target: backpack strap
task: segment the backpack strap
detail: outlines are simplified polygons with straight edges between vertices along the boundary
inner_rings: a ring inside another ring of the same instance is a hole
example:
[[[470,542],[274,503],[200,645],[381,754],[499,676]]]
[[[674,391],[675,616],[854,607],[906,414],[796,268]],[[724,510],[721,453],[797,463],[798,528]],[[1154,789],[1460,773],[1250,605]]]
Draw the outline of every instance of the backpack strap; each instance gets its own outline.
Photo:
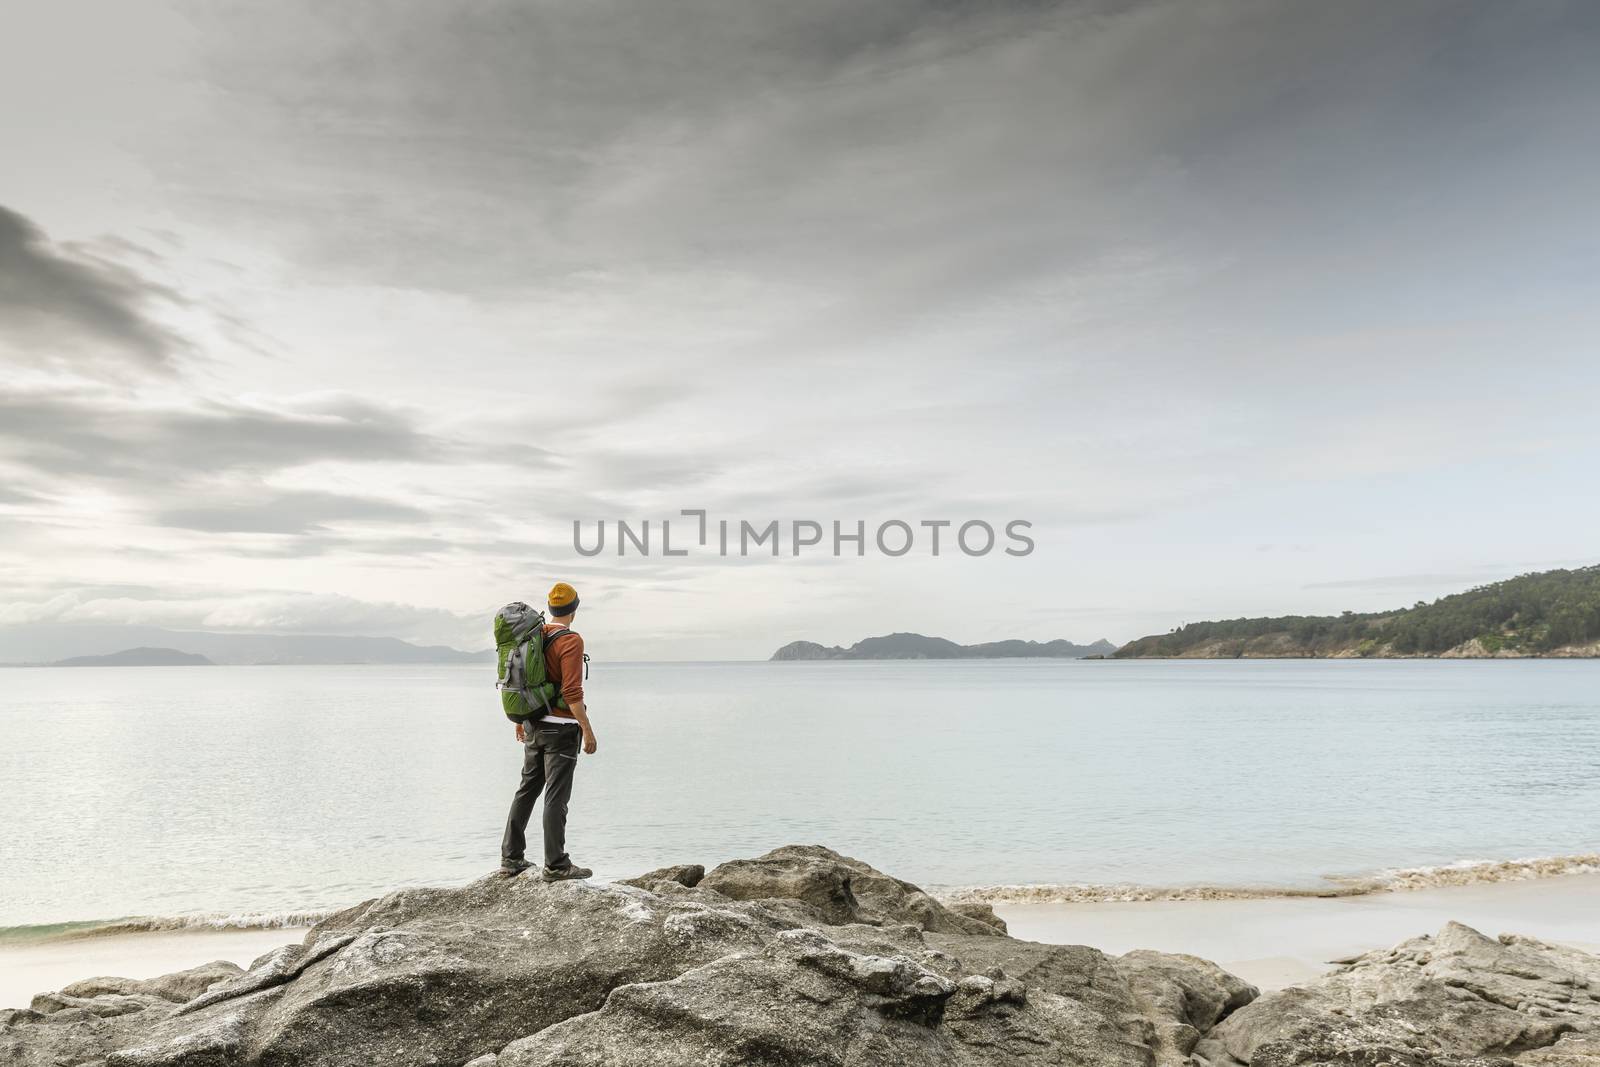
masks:
[[[549,649],[560,636],[576,633],[568,628],[564,627],[554,633],[547,636],[545,640],[545,649]],[[586,652],[582,656],[582,677],[586,682],[589,677],[591,656]]]
[[[544,637],[544,651],[547,653],[561,637],[569,635],[576,636],[576,632],[564,627]],[[588,674],[588,656],[586,652],[583,656],[583,665],[582,672],[583,680],[587,680]],[[564,681],[563,678],[556,681]],[[547,711],[549,706],[547,702]]]

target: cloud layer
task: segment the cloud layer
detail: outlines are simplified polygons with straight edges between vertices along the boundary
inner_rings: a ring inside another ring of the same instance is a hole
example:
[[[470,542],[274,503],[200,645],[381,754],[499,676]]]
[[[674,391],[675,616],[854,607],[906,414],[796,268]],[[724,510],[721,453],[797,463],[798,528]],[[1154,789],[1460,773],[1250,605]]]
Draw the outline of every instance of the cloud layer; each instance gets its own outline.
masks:
[[[1600,128],[1592,121],[1600,11],[1594,4],[1135,2],[640,3],[319,4],[289,0],[271,6],[162,4],[115,22],[115,49],[87,41],[62,5],[33,5],[27,49],[0,53],[2,109],[43,76],[61,88],[45,115],[16,120],[0,225],[0,585],[34,607],[79,584],[188,587],[196,596],[332,597],[470,616],[564,576],[581,580],[611,639],[640,655],[753,655],[798,636],[845,644],[875,630],[922,629],[969,641],[1000,637],[1129,637],[1203,615],[1387,607],[1394,591],[1359,575],[1416,574],[1408,599],[1503,560],[1579,557],[1597,507],[1577,491],[1599,455],[1599,225],[1587,179],[1600,168]],[[661,518],[689,506],[739,520],[1030,519],[1041,546],[1025,563],[895,560],[855,563],[576,558],[567,543],[572,519]]]
[[[184,339],[152,316],[153,305],[178,299],[175,293],[123,265],[53,244],[32,220],[0,204],[0,323],[0,350],[10,359],[48,366],[85,363],[169,373],[188,346]]]

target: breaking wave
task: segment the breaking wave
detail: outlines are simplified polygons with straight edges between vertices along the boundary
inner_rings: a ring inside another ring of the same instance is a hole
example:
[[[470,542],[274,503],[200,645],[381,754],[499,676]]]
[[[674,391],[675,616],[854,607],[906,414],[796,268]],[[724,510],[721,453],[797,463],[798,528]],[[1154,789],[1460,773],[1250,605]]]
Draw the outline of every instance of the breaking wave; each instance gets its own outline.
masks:
[[[0,943],[34,942],[146,933],[214,931],[295,928],[309,926],[334,913],[337,908],[267,913],[219,913],[164,917],[146,916],[0,927]]]
[[[949,888],[938,894],[950,902],[976,902],[993,904],[1200,901],[1303,898],[1335,898],[1446,887],[1534,880],[1577,874],[1600,873],[1600,852],[1573,855],[1506,860],[1473,860],[1443,865],[1385,870],[1363,876],[1329,876],[1326,885],[1305,887],[1178,886],[1164,887],[1129,884],[1093,884],[1087,883],[1002,885]]]

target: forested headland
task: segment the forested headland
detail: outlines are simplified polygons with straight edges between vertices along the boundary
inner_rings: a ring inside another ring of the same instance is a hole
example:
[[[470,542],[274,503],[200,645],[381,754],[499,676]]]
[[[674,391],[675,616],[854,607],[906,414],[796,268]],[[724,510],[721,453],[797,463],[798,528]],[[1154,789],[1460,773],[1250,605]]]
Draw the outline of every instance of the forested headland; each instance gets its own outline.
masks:
[[[1394,611],[1371,613],[1345,612],[1336,616],[1292,616],[1236,619],[1190,623],[1165,634],[1148,636],[1128,643],[1114,653],[1115,658],[1174,657],[1192,658],[1397,657],[1428,656],[1472,658],[1526,656],[1600,656],[1600,565],[1527,574]]]

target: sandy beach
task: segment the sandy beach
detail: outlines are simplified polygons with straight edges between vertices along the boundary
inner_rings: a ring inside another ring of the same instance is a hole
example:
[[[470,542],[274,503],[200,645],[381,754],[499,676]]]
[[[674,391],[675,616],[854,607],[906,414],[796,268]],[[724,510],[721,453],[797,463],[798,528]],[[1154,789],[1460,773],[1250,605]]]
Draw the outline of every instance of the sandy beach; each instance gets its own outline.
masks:
[[[1453,919],[1491,935],[1513,932],[1600,952],[1600,875],[1586,874],[1535,880],[1373,894],[1358,897],[997,905],[1015,937],[1045,942],[1087,944],[1117,955],[1140,947],[1193,954],[1212,960],[1266,990],[1306,981],[1329,969],[1331,961],[1435,931]],[[264,952],[302,938],[304,928],[147,933],[73,938],[0,948],[0,1007],[25,1007],[33,995],[91,976],[152,977],[222,958],[245,966]]]
[[[1544,879],[1381,893],[1339,898],[1266,898],[1230,900],[996,905],[1014,937],[1045,942],[1090,944],[1114,955],[1141,948],[1187,953],[1213,960],[1265,990],[1303,982],[1329,969],[1329,962],[1437,930],[1450,920],[1460,921],[1490,936],[1517,933],[1600,952],[1600,874],[1577,874]]]
[[[279,946],[301,940],[306,929],[280,927],[267,929],[154,932],[64,938],[21,945],[0,946],[0,1008],[25,1007],[36,993],[58,990],[69,983],[90,977],[111,976],[141,979],[154,977],[215,960],[226,960],[247,967],[253,959]]]

